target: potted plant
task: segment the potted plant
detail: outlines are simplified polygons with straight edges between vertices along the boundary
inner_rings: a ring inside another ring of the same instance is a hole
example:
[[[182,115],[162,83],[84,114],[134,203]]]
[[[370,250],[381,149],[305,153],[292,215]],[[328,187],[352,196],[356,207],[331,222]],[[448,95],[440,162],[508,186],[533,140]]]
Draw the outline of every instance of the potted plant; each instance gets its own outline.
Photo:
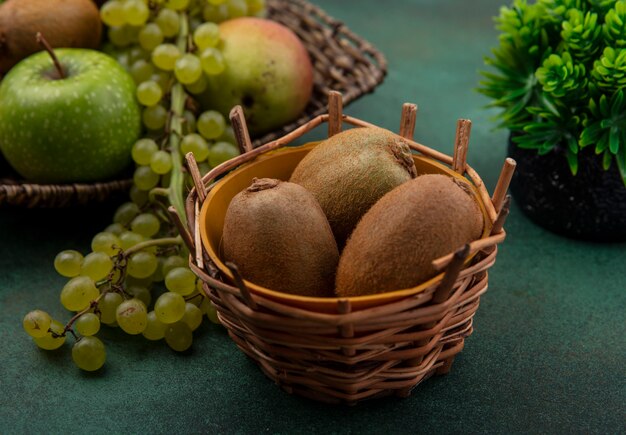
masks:
[[[626,241],[626,69],[626,1],[606,0],[538,0],[532,3],[526,0],[514,0],[510,7],[503,7],[495,21],[499,32],[499,44],[484,61],[493,69],[484,72],[478,91],[494,100],[489,105],[503,109],[497,116],[500,126],[510,130],[509,155],[519,162],[511,187],[515,200],[532,220],[553,231],[573,237],[601,241]]]

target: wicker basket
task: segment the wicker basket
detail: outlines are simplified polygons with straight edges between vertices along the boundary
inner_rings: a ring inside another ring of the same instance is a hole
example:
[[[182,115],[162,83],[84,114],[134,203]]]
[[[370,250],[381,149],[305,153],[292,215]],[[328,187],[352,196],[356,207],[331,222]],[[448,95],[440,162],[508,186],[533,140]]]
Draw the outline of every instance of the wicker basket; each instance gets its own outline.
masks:
[[[191,252],[190,267],[204,282],[204,291],[216,306],[220,320],[241,350],[258,363],[265,374],[287,391],[325,402],[354,404],[360,400],[392,394],[406,397],[416,385],[435,373],[442,374],[449,371],[455,355],[462,350],[465,338],[472,333],[472,318],[478,307],[480,296],[487,290],[487,269],[494,264],[499,243],[506,237],[503,227],[508,211],[508,199],[505,195],[515,166],[514,160],[507,159],[492,199],[488,194],[479,176],[465,161],[471,122],[459,120],[454,158],[412,141],[417,107],[406,103],[403,108],[400,135],[407,139],[415,153],[414,158],[419,173],[442,173],[451,176],[466,176],[475,188],[476,197],[482,205],[488,229],[482,238],[432,263],[443,273],[413,289],[375,295],[347,298],[314,298],[291,295],[264,289],[242,280],[235,265],[220,261],[218,248],[225,212],[231,198],[256,177],[288,178],[297,163],[315,144],[284,148],[291,141],[327,121],[329,136],[341,131],[343,122],[359,127],[372,125],[342,114],[341,96],[333,93],[329,101],[329,114],[320,115],[284,137],[253,149],[246,135],[245,121],[239,108],[231,113],[239,140],[246,153],[217,167],[201,179],[192,155],[186,157],[195,184],[187,200],[187,227],[181,222],[174,210],[170,210]]]
[[[342,92],[346,104],[373,90],[384,78],[387,67],[385,58],[372,45],[353,33],[342,23],[330,17],[320,9],[302,0],[267,0],[268,17],[289,27],[297,34],[307,48],[314,67],[314,88],[312,98],[302,115],[295,121],[254,141],[255,145],[266,143],[284,135],[324,112],[327,103],[326,96],[331,88]],[[45,185],[25,182],[17,177],[0,175],[0,207],[64,207],[104,201],[113,197],[127,196],[131,184],[131,180],[118,180],[101,183],[85,184]]]

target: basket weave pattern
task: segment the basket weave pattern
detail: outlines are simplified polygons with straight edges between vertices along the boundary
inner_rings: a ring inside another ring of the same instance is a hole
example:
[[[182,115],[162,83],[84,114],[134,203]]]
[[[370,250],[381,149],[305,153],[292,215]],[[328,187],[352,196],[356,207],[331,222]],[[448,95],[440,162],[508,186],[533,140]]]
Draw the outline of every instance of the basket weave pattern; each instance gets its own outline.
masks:
[[[385,78],[387,66],[383,55],[370,44],[350,31],[344,24],[330,17],[319,8],[301,0],[268,0],[267,5],[269,18],[285,25],[294,31],[303,42],[311,58],[314,69],[314,88],[311,101],[297,120],[282,127],[255,140],[255,146],[271,141],[284,135],[307,122],[325,111],[329,89],[334,89],[343,93],[346,104],[373,90]],[[39,207],[58,208],[98,202],[127,195],[131,184],[131,180],[118,180],[100,183],[65,185],[45,185],[27,182],[11,176],[10,178],[0,178],[0,207],[19,207],[34,208]]]
[[[464,341],[472,332],[472,319],[479,305],[480,296],[487,290],[488,276],[487,271],[495,262],[498,244],[506,238],[503,227],[509,208],[505,195],[516,163],[507,158],[492,198],[488,194],[479,176],[465,161],[471,123],[465,119],[458,122],[454,157],[450,157],[411,140],[414,132],[416,106],[404,104],[400,132],[413,150],[428,158],[428,165],[447,165],[447,171],[466,176],[473,185],[484,207],[489,231],[487,235],[454,253],[432,262],[440,270],[446,271],[424,289],[392,299],[379,298],[373,303],[358,306],[358,298],[339,298],[332,300],[331,310],[321,310],[312,305],[308,308],[287,298],[279,300],[268,294],[251,293],[233,265],[228,265],[233,279],[228,278],[211,259],[200,235],[200,213],[207,196],[220,182],[217,178],[264,154],[283,147],[296,138],[325,122],[329,124],[329,136],[340,131],[342,122],[359,127],[373,126],[365,122],[342,114],[341,96],[335,92],[329,102],[329,114],[319,116],[286,136],[257,148],[242,146],[248,152],[215,168],[201,179],[192,156],[188,154],[187,161],[195,186],[186,200],[187,225],[170,209],[191,252],[190,267],[203,280],[205,292],[215,305],[220,319],[230,336],[243,352],[257,362],[266,375],[287,391],[325,402],[353,404],[361,400],[387,395],[407,396],[415,386],[435,373],[442,374],[449,372],[454,356],[463,349]],[[211,211],[208,207],[206,219],[211,219]]]

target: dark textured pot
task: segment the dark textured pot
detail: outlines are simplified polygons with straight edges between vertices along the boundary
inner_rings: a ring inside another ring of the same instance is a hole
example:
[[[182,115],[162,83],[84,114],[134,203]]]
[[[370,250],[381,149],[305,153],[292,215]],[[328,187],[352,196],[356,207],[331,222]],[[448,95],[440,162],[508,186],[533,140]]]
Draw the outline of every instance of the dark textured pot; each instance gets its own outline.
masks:
[[[581,150],[579,157],[579,170],[576,176],[572,175],[562,148],[556,147],[554,151],[542,156],[538,155],[536,151],[518,148],[509,138],[508,155],[516,160],[517,166],[510,187],[512,195],[525,214],[536,223],[549,230],[568,237],[592,241],[611,242],[626,241],[626,187],[621,178],[615,161],[607,172],[602,169],[601,158],[595,155],[591,146]]]

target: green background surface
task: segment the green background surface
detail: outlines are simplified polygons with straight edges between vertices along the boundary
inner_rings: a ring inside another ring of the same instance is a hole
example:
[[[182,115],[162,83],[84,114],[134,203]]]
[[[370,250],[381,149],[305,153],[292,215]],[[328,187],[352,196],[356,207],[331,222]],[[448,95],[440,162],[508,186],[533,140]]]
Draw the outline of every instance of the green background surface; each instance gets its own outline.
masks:
[[[235,346],[220,327],[206,324],[196,333],[192,352],[176,355],[163,343],[153,343],[109,329],[100,335],[107,345],[108,359],[105,368],[96,374],[85,374],[73,366],[68,345],[60,352],[39,351],[21,329],[21,318],[29,309],[42,308],[63,319],[68,319],[57,298],[64,280],[55,274],[51,261],[59,250],[71,248],[87,251],[90,238],[109,223],[113,213],[111,207],[60,211],[0,211],[0,433],[191,433],[573,433],[617,433],[626,431],[625,342],[626,245],[602,245],[566,240],[536,227],[514,206],[506,228],[509,235],[490,274],[490,287],[475,318],[475,330],[447,376],[432,378],[418,387],[408,399],[387,398],[350,407],[323,405],[284,393],[269,380]],[[347,113],[397,131],[401,104],[408,101],[420,104],[416,133],[417,140],[450,154],[457,117],[474,120],[468,160],[492,190],[505,155],[506,131],[493,132],[485,99],[474,92],[483,58],[497,39],[491,19],[503,2],[491,0],[338,1],[318,0],[314,1],[386,54],[390,72],[383,86],[347,108]]]

